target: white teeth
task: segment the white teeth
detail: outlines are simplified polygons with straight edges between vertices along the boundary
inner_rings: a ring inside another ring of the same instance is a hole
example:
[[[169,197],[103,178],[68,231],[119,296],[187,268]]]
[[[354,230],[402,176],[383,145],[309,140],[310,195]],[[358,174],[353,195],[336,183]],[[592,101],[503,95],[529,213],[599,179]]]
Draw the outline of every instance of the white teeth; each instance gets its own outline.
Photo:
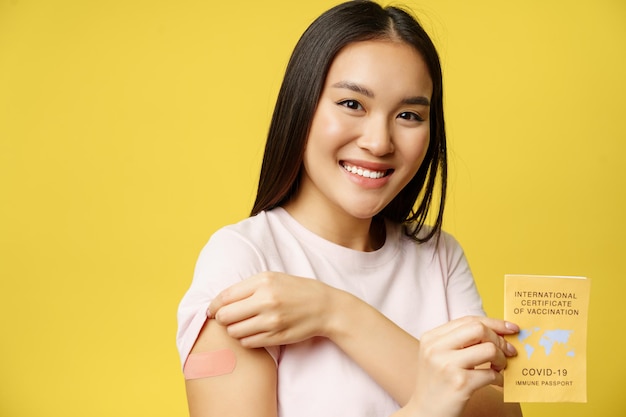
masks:
[[[354,166],[346,165],[348,164],[343,164],[343,168],[349,172],[361,176],[368,178],[376,179],[381,178],[386,175],[386,171],[374,171]]]

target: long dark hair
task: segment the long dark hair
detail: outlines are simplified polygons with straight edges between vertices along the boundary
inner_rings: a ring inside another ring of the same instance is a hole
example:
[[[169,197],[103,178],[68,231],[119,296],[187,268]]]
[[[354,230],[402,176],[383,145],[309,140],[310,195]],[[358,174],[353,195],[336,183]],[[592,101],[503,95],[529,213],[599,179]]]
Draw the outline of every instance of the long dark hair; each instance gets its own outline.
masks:
[[[297,193],[307,137],[329,68],[336,55],[349,44],[361,41],[381,39],[399,40],[413,46],[426,62],[433,84],[430,115],[430,142],[424,161],[416,174],[391,202],[377,215],[399,223],[412,223],[411,235],[422,243],[439,234],[442,224],[447,182],[446,138],[444,125],[442,79],[441,66],[437,52],[431,40],[419,23],[408,13],[402,9],[390,6],[384,8],[374,2],[358,0],[344,3],[330,9],[315,20],[302,35],[291,56],[277,100],[268,134],[255,203],[250,215],[282,205]],[[436,193],[437,184],[440,188],[438,211],[433,226],[424,233],[420,233],[426,221]]]

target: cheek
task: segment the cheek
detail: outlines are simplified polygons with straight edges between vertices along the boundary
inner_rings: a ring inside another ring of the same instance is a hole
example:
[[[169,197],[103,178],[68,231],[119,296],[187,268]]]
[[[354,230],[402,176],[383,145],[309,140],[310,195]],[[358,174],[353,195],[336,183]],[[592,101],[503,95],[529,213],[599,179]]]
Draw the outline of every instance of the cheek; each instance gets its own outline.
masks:
[[[405,138],[404,157],[407,164],[413,167],[416,172],[423,162],[427,152],[430,140],[430,134],[428,130],[424,132],[420,132],[419,135],[413,135],[410,137]]]
[[[428,151],[429,145],[430,144],[429,135],[427,135],[423,141],[420,147],[420,152],[419,150],[418,157],[419,161],[418,165],[421,165]]]
[[[355,123],[348,118],[333,109],[326,107],[320,107],[314,117],[312,123],[308,139],[309,143],[314,142],[315,146],[330,147],[337,147],[350,140],[351,134],[355,129]]]

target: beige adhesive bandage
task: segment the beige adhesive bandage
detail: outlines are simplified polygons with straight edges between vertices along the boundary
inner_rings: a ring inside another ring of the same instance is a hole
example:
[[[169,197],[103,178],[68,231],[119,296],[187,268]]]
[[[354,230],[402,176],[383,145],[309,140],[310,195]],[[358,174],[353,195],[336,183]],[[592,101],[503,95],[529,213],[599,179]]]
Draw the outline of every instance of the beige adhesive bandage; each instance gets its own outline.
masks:
[[[218,351],[193,353],[189,355],[185,364],[183,371],[185,379],[187,380],[204,378],[223,375],[232,373],[236,364],[236,358],[234,352],[229,349],[216,350]]]

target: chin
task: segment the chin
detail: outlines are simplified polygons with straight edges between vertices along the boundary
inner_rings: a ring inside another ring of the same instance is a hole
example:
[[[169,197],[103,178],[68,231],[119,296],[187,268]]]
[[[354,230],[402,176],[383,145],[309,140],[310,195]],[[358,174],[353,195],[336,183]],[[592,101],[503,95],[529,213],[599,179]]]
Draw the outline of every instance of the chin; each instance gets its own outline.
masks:
[[[382,208],[375,208],[368,210],[348,210],[347,212],[353,217],[357,219],[363,220],[367,220],[372,218],[378,214],[384,209]]]

